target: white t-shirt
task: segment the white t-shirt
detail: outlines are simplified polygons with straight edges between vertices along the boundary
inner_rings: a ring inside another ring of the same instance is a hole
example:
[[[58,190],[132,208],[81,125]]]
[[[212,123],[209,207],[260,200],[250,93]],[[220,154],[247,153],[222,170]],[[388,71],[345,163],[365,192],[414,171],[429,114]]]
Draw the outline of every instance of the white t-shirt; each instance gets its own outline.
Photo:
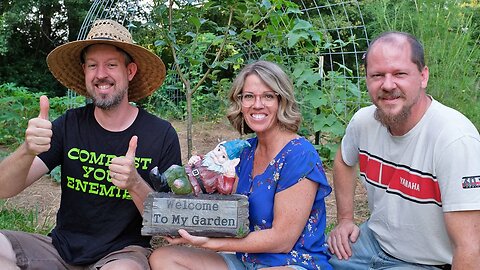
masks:
[[[359,163],[360,177],[367,190],[369,207],[371,214],[368,224],[383,250],[399,259],[409,262],[433,265],[448,264],[452,262],[452,250],[443,219],[443,212],[470,210],[480,210],[480,137],[474,125],[462,114],[434,100],[421,120],[413,129],[403,136],[392,136],[384,125],[374,119],[375,106],[370,106],[359,110],[350,121],[342,142],[342,154],[344,162],[351,166]],[[471,233],[468,228],[465,228],[465,233]]]

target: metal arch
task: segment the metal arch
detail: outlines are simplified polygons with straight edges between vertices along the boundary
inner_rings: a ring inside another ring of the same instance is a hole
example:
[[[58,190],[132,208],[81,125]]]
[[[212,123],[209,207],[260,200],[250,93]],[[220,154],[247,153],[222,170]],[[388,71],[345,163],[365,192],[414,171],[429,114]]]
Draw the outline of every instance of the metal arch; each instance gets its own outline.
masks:
[[[118,22],[124,26],[126,22],[130,23],[126,26],[129,28],[131,27],[130,20],[138,5],[139,0],[94,0],[83,22],[77,37],[77,40],[85,39],[88,32],[93,22],[98,19],[112,19]]]

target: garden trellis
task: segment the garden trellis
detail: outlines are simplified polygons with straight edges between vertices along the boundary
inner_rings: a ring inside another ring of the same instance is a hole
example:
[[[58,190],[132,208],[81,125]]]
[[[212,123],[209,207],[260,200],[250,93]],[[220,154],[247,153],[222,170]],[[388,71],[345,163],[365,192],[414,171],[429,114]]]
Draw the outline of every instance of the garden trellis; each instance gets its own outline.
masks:
[[[350,80],[356,84],[358,89],[361,89],[361,83],[364,77],[361,73],[362,59],[369,42],[367,31],[361,10],[358,1],[313,0],[301,0],[301,12],[296,15],[304,20],[318,23],[313,26],[318,28],[333,42],[344,42],[348,39],[352,41],[344,46],[334,46],[323,48],[326,50],[319,53],[320,57],[320,66],[322,66],[322,76],[329,71],[340,71],[342,76]],[[363,103],[363,100],[359,100],[358,103]],[[348,88],[345,85],[344,89]]]

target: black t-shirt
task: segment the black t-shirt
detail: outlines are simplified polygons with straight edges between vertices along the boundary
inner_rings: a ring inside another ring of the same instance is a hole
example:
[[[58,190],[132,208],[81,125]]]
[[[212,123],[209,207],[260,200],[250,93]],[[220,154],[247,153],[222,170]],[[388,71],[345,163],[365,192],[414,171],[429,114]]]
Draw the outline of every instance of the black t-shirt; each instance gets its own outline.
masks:
[[[108,167],[112,158],[126,154],[131,137],[137,134],[136,164],[139,174],[152,186],[147,173],[157,165],[161,173],[173,164],[181,165],[181,153],[177,134],[171,124],[141,109],[134,123],[123,132],[111,132],[103,129],[94,118],[94,106],[90,104],[83,107],[70,110],[53,122],[53,135],[50,151],[38,155],[51,170],[61,164],[61,201],[55,228],[51,232],[52,241],[61,256],[68,264],[83,265],[95,262],[107,254],[129,245],[149,246],[150,237],[141,236],[142,218],[128,192],[119,189],[111,183]]]

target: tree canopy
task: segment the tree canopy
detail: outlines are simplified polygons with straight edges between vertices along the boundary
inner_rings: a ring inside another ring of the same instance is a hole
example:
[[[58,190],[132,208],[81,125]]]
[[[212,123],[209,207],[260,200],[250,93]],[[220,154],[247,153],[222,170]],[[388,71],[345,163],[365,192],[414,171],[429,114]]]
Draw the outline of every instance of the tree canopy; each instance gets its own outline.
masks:
[[[2,25],[0,32],[0,82],[14,82],[31,90],[37,92],[41,91],[56,96],[65,94],[65,88],[55,80],[48,70],[45,59],[49,52],[58,45],[70,40],[75,40],[83,20],[89,9],[91,2],[87,0],[66,0],[62,1],[54,0],[17,0],[13,1],[7,0],[1,0],[0,11],[0,21]]]

